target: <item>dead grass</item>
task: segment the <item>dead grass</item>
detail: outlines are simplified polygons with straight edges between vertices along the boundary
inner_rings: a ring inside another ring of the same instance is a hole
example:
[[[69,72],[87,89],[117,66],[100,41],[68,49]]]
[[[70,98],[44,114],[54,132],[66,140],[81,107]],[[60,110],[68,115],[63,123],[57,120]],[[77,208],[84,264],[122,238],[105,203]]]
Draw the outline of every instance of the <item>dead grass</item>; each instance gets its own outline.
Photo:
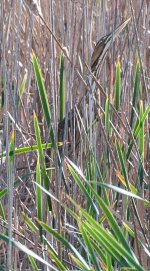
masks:
[[[45,21],[70,58],[71,62],[65,59],[66,119],[70,110],[77,105],[86,92],[84,82],[88,82],[87,78],[89,73],[85,63],[90,66],[91,55],[95,44],[101,37],[115,29],[121,22],[130,16],[131,20],[126,30],[122,32],[112,45],[104,62],[100,76],[98,80],[112,104],[114,104],[115,82],[115,71],[116,63],[119,59],[121,66],[121,109],[118,116],[114,115],[112,120],[113,126],[111,135],[105,134],[100,120],[95,126],[91,127],[92,117],[92,112],[89,105],[89,98],[84,98],[76,114],[78,130],[80,141],[77,147],[74,132],[75,128],[70,126],[69,131],[65,133],[70,144],[66,144],[63,150],[63,156],[69,156],[85,173],[87,160],[90,160],[89,144],[93,145],[93,150],[107,184],[118,184],[118,179],[114,169],[119,170],[119,164],[115,148],[115,140],[119,139],[121,144],[127,144],[132,135],[132,131],[128,128],[131,112],[131,104],[133,93],[133,82],[135,70],[137,51],[140,57],[141,73],[138,100],[142,100],[144,109],[149,103],[150,52],[149,17],[150,6],[149,1],[130,1],[104,1],[84,0],[80,1],[60,0],[42,0],[41,5],[41,10]],[[33,4],[30,9],[20,1],[0,0],[0,96],[4,95],[4,105],[0,114],[0,126],[2,146],[8,151],[8,144],[12,125],[15,129],[15,146],[17,147],[36,144],[33,123],[33,109],[38,116],[43,144],[48,141],[47,129],[45,124],[31,59],[32,49],[39,60],[51,108],[53,125],[56,138],[58,137],[59,111],[59,69],[61,52],[60,48],[40,18],[34,15],[36,8]],[[24,212],[31,218],[36,217],[35,190],[33,182],[35,176],[36,154],[29,154],[15,157],[14,178],[21,177],[26,174],[31,174],[13,191],[13,207],[12,211],[13,223],[13,237],[25,244],[39,254],[42,250],[37,240],[37,235],[29,230],[20,213]],[[56,156],[52,151],[49,155],[54,162],[47,166],[53,166],[52,183],[51,190],[61,202],[67,202],[65,189],[61,177]],[[150,186],[149,179],[149,120],[147,119],[145,125],[144,166],[145,170],[144,179],[145,185]],[[139,179],[138,170],[138,154],[135,146],[131,155],[128,178],[134,186]],[[70,196],[84,207],[84,200],[80,194],[76,185],[68,175],[67,170],[64,166]],[[148,209],[140,203],[137,207],[144,230],[149,238],[150,226]],[[24,255],[17,251],[13,252],[16,270],[30,270]],[[7,162],[0,165],[0,182],[1,188],[7,186],[8,175]],[[62,218],[61,209],[58,204],[53,203],[53,210],[56,220],[58,231],[62,230]],[[19,109],[16,102],[21,83],[27,71],[27,82]],[[1,264],[6,263],[6,246],[1,242],[0,258]],[[150,267],[148,260],[142,248],[140,252],[143,265],[147,271]],[[106,99],[101,90],[99,97],[101,114]],[[140,195],[150,200],[150,192],[143,188]],[[7,199],[4,199],[3,204],[6,217],[8,216]],[[1,231],[5,233],[7,226],[1,219]],[[47,223],[51,224],[53,215],[51,214],[46,219]],[[124,219],[124,208],[120,213],[120,220]],[[139,254],[135,241],[134,247],[138,258]],[[59,247],[58,250],[61,257],[63,248]],[[105,165],[111,162],[106,173]],[[138,230],[138,223],[135,218],[134,223]],[[89,132],[85,133],[86,127],[90,127]],[[109,149],[109,160],[107,155]],[[10,114],[14,121],[10,118]]]

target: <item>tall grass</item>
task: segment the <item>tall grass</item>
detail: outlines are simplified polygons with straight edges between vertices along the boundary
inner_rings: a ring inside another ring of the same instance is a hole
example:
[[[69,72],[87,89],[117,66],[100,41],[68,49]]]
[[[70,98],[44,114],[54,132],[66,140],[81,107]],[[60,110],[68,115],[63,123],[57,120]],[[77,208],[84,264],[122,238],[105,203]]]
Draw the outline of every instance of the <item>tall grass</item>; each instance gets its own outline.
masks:
[[[140,1],[124,1],[113,4],[107,1],[62,1],[44,0],[40,9],[45,22],[38,16],[34,6],[29,9],[17,1],[10,7],[10,2],[1,1],[0,9],[3,26],[1,38],[0,91],[1,98],[0,127],[2,133],[0,153],[1,164],[0,195],[0,264],[4,270],[80,270],[97,271],[136,270],[150,270],[149,219],[150,198],[149,187],[149,146],[148,121],[150,109],[149,97],[147,92],[148,76],[148,67],[141,53],[146,51],[148,16],[148,2],[143,9]],[[130,22],[111,47],[103,65],[99,78],[93,79],[97,88],[98,98],[94,96],[90,89],[90,78],[88,67],[94,44],[98,39],[118,26],[125,15],[131,16]],[[140,41],[143,48],[139,46]]]

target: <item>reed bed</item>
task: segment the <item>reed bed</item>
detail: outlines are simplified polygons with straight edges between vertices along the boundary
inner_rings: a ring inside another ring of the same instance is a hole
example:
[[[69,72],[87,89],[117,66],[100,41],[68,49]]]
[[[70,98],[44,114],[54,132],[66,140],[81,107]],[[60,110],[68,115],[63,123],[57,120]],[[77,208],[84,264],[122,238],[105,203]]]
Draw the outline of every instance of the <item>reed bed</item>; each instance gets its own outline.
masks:
[[[112,1],[92,0],[73,1],[67,0],[19,1],[1,0],[0,5],[0,191],[0,270],[40,270],[81,270],[85,271],[150,270],[150,136],[149,131],[150,93],[149,89],[150,67],[150,40],[149,25],[150,3],[145,0]],[[117,38],[113,39],[106,55],[100,66],[100,71],[97,75],[91,72],[91,57],[98,40],[109,33],[114,32],[121,23],[127,21],[126,25]]]

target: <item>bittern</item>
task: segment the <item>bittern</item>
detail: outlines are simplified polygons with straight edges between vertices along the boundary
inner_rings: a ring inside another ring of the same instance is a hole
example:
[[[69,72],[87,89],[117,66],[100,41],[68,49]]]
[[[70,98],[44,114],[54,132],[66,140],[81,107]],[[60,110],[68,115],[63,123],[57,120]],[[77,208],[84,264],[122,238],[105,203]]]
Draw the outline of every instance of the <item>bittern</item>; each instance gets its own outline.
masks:
[[[125,27],[129,21],[131,19],[129,19],[127,20],[121,24],[113,31],[109,34],[101,38],[97,43],[94,49],[91,59],[91,71],[96,75],[103,61],[104,60],[110,46],[115,39],[119,34]]]
[[[91,57],[91,64],[90,66],[91,70],[95,77],[97,77],[102,66],[102,64],[111,45],[119,34],[125,27],[128,23],[130,19],[128,19],[117,27],[116,29],[107,35],[101,38],[97,43],[94,49],[93,53]],[[75,116],[74,113],[74,107],[69,113],[67,119],[66,118],[58,124],[58,140],[63,141],[64,133],[64,127],[70,128],[72,127],[76,129],[77,129],[78,126],[74,127],[74,122],[73,120]],[[81,100],[83,100],[83,96],[79,102],[79,106],[77,106],[80,113],[82,110],[81,104]],[[77,139],[81,138],[80,137],[80,134],[75,130],[75,134]],[[67,120],[67,125],[65,125],[65,124]],[[77,135],[78,133],[78,137]]]

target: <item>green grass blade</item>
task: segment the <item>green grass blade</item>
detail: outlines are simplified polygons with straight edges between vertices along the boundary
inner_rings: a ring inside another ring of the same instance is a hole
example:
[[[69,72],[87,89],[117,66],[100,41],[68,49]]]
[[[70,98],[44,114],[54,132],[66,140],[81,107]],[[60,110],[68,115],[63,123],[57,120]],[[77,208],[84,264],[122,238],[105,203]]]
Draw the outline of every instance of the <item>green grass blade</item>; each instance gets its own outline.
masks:
[[[17,242],[13,240],[9,239],[9,237],[2,234],[0,234],[0,240],[2,240],[8,244],[9,244],[10,241],[12,245],[12,246],[22,251],[28,255],[28,256],[32,256],[35,259],[39,261],[45,265],[51,268],[51,271],[57,271],[59,270],[55,268],[46,261],[31,250],[27,248],[27,247],[23,245],[19,242]]]
[[[90,255],[90,260],[91,260],[95,268],[95,270],[100,271],[101,271],[101,269],[96,258],[95,253],[92,246],[90,242],[90,240],[85,230],[84,229],[83,225],[81,224],[83,223],[79,223],[79,228],[83,238],[88,251],[89,257]]]
[[[85,182],[86,183],[88,184],[89,182],[82,173],[80,169],[68,158],[67,159],[68,163],[67,164],[69,163],[71,165],[72,169],[74,169],[78,174],[78,175],[82,177]],[[96,169],[96,174],[97,172],[98,177],[102,183],[104,182],[103,177],[100,170],[99,166],[93,154],[92,154],[95,160],[94,161]],[[105,188],[102,188],[102,190],[104,197],[105,201],[107,204],[108,206],[109,204],[109,199],[107,195],[106,190]],[[87,189],[87,191],[90,191],[90,189]]]
[[[17,148],[14,150],[14,154],[16,155],[23,154],[30,152],[36,151],[38,150],[38,146],[36,145],[30,145],[32,146],[27,146],[19,148]],[[45,144],[41,144],[41,146],[43,150],[46,149],[51,149],[53,147],[52,143],[43,143]],[[0,158],[5,157],[6,155],[6,151],[2,152],[4,153],[0,153]],[[63,145],[63,143],[62,142],[58,142],[57,145],[59,147]]]
[[[130,189],[127,179],[128,180],[126,168],[125,159],[122,151],[119,145],[118,141],[116,141],[116,146],[117,152],[121,167],[122,172],[126,183],[126,185],[128,189],[129,191]]]
[[[32,267],[34,271],[39,271],[39,270],[33,257],[29,255],[28,257]]]
[[[42,106],[46,122],[49,129],[50,130],[50,134],[53,145],[54,145],[54,132],[51,125],[51,114],[48,100],[45,87],[44,84],[40,67],[37,59],[33,51],[32,53],[32,58],[34,70],[38,87],[39,92]]]
[[[37,118],[35,113],[35,111],[33,115],[34,117],[34,126],[36,138],[38,150],[39,156],[39,161],[43,168],[45,167],[44,159],[44,155],[42,147],[42,143],[40,133],[40,129],[39,127]]]
[[[101,172],[98,164],[96,160],[95,162],[96,164],[96,168],[98,176],[98,177],[101,183],[104,183],[104,180]],[[103,187],[102,186],[102,191],[104,198],[105,203],[109,206],[110,205],[109,198],[107,194],[107,192],[105,188]]]
[[[38,222],[43,228],[45,230],[49,233],[65,246],[66,248],[72,250],[70,251],[74,252],[77,257],[82,263],[84,265],[85,269],[86,271],[86,269],[90,271],[90,269],[88,265],[81,255],[80,254],[72,244],[70,243],[59,234],[53,229],[43,222],[39,221]]]
[[[107,262],[107,267],[108,271],[113,271],[112,263],[112,259],[110,255],[109,254],[108,252],[107,254],[107,258],[106,256]]]
[[[42,221],[43,220],[42,207],[42,201],[43,203],[42,196],[42,191],[39,186],[36,185],[36,198],[37,214],[37,218]],[[39,161],[39,156],[38,158],[36,170],[36,183],[40,185],[41,185],[41,173]],[[41,242],[43,242],[42,233],[43,235],[42,230],[41,225],[40,227],[39,225],[39,230],[40,234]]]
[[[47,124],[48,128],[50,128],[51,124],[51,114],[48,100],[45,87],[44,84],[41,71],[38,61],[33,51],[32,54],[32,58],[34,70],[36,77],[36,79],[38,87],[39,92],[42,105],[43,110]]]
[[[39,186],[36,186],[36,195],[37,211],[37,218],[40,220],[42,220],[42,192]],[[39,158],[37,162],[36,173],[36,183],[40,185],[41,185],[41,173],[40,169]]]
[[[85,230],[86,230],[90,238],[92,237],[96,243],[97,242],[99,245],[100,246],[104,248],[102,249],[105,249],[107,253],[113,257],[118,263],[121,262],[122,258],[119,251],[120,247],[120,245],[118,250],[118,244],[105,230],[104,231],[102,227],[99,227],[97,228],[98,225],[94,225],[94,223],[91,227],[91,224],[87,223],[84,223]],[[88,216],[87,217],[88,219]]]
[[[131,250],[122,233],[122,232],[119,227],[116,221],[111,212],[104,201],[102,199],[95,190],[91,187],[89,183],[87,181],[87,185],[89,185],[92,190],[92,191],[94,195],[96,200],[100,207],[103,211],[108,220],[108,221],[114,232],[114,233],[116,236],[120,241],[125,248],[132,254]],[[80,170],[77,171],[80,176],[83,177],[84,180],[86,180],[84,176]],[[72,167],[73,163],[72,162],[68,160]],[[75,179],[74,179],[75,181],[77,180]],[[77,168],[76,166],[75,168]]]
[[[141,122],[141,128],[139,134],[139,152],[143,161],[144,158],[144,123]],[[139,115],[140,121],[143,115],[143,102],[141,99],[139,109]]]
[[[150,104],[149,104],[146,109],[141,118],[137,126],[134,131],[134,137],[136,140],[138,136],[140,131],[142,128],[148,115],[150,111]],[[128,160],[134,144],[133,140],[132,140],[129,146],[128,151],[126,157],[127,161]]]
[[[138,138],[138,141],[139,153],[141,157],[141,160],[139,163],[138,173],[140,182],[140,187],[142,187],[144,178],[144,171],[143,167],[142,162],[140,162],[143,161],[144,163],[144,137],[145,136],[144,133],[144,123],[141,127]],[[143,102],[141,99],[139,107],[139,116],[140,120],[141,120],[143,113]]]
[[[17,107],[19,107],[20,103],[20,99],[21,99],[24,92],[27,79],[27,73],[25,73],[23,80],[21,84],[20,89],[18,96],[17,103]]]
[[[116,66],[116,87],[115,91],[116,89],[115,94],[115,106],[117,111],[121,110],[120,109],[120,100],[121,84],[121,70],[120,63],[119,60]]]
[[[92,239],[90,240],[91,244],[96,252],[99,258],[100,259],[101,259],[102,264],[105,265],[107,264],[106,257],[104,253],[102,248],[95,242],[96,241]]]
[[[119,158],[121,164],[122,170],[124,177],[124,178],[126,185],[128,191],[130,191],[131,186],[130,185],[128,179],[126,168],[125,160],[123,156],[123,154],[119,146],[118,141],[116,145]],[[138,220],[138,222],[141,228],[143,235],[144,236],[146,241],[147,241],[147,239],[144,231],[143,228],[139,214],[134,200],[133,197],[131,198],[134,211],[135,214]],[[137,129],[139,127],[138,125]],[[143,123],[142,121],[141,124]]]
[[[38,232],[38,227],[32,222],[31,218],[28,218],[24,212],[21,212],[21,214],[25,222],[32,231],[36,233]]]
[[[140,65],[139,58],[137,58],[137,60],[135,72],[134,87],[132,102],[132,107],[131,114],[130,125],[132,129],[133,125],[134,113],[134,108],[136,108],[136,101],[138,93],[137,91],[138,91],[139,80],[140,70]]]
[[[67,271],[68,270],[62,263],[55,254],[49,247],[48,250],[48,254],[49,254],[51,259],[55,262],[56,266],[58,267],[60,271]]]
[[[99,183],[100,185],[109,188],[107,189],[111,189],[117,192],[126,196],[127,196],[140,200],[145,202],[147,206],[150,206],[150,202],[143,198],[137,195],[132,192],[128,191],[116,186],[103,183]]]
[[[80,269],[78,270],[91,271],[95,271],[89,267],[88,270],[83,263],[76,257],[70,253],[69,254],[72,259],[76,264],[78,266],[79,266]]]
[[[8,189],[6,188],[4,188],[4,189],[0,191],[0,199],[1,199],[8,193]]]
[[[4,220],[2,221],[6,221],[6,219],[4,209],[2,203],[0,201],[0,217]]]
[[[108,252],[113,254],[113,258],[114,257],[122,263],[120,264],[124,264],[124,261],[129,264],[130,267],[136,267],[138,271],[143,271],[143,269],[139,264],[135,256],[135,254],[133,258],[133,254],[134,253],[130,254],[130,250],[127,249],[114,238],[114,236],[109,233],[97,222],[85,211],[71,199],[70,199],[73,204],[79,209],[81,213],[85,218],[88,222],[82,222],[88,234],[89,232],[90,234],[90,236],[95,239],[96,242],[100,241],[100,244],[102,244]]]
[[[105,217],[106,216],[109,223],[114,233],[117,238],[128,252],[132,254],[132,252],[127,242],[124,237],[122,232],[116,220],[109,209],[105,203],[100,197],[98,194],[94,193],[98,203],[99,203],[99,205],[102,209],[104,213]]]
[[[80,179],[77,174],[73,168],[73,166],[72,168],[68,162],[67,164],[68,168],[71,174],[76,182],[80,189],[83,193],[88,202],[89,202],[94,209],[95,209],[96,213],[99,213],[97,208],[92,199],[91,200],[91,196],[88,191],[86,187]]]
[[[88,233],[92,231],[91,236],[96,242],[98,241],[101,243],[97,243],[101,246],[109,251],[109,254],[110,252],[112,256],[116,257],[116,258],[118,262],[121,258],[121,255],[120,257],[119,252],[114,251],[112,245],[112,243],[117,242],[113,235],[110,236],[104,228],[94,219],[85,211],[74,201],[70,197],[70,200],[80,212],[80,215],[84,216],[85,218],[91,225],[87,224],[87,222],[82,222],[83,225],[86,229]],[[96,234],[96,229],[98,226],[98,230],[100,239],[95,235]],[[93,233],[95,232],[95,234]]]
[[[41,169],[44,181],[44,185],[46,190],[49,190],[50,182],[49,184],[49,179],[46,172],[45,159],[44,152],[43,154],[42,144],[41,140],[40,131],[37,118],[35,112],[34,113],[34,126],[36,137],[37,144],[38,148],[39,158],[39,162],[41,166]],[[47,201],[49,208],[50,212],[52,209],[51,200],[49,196],[47,196]]]

